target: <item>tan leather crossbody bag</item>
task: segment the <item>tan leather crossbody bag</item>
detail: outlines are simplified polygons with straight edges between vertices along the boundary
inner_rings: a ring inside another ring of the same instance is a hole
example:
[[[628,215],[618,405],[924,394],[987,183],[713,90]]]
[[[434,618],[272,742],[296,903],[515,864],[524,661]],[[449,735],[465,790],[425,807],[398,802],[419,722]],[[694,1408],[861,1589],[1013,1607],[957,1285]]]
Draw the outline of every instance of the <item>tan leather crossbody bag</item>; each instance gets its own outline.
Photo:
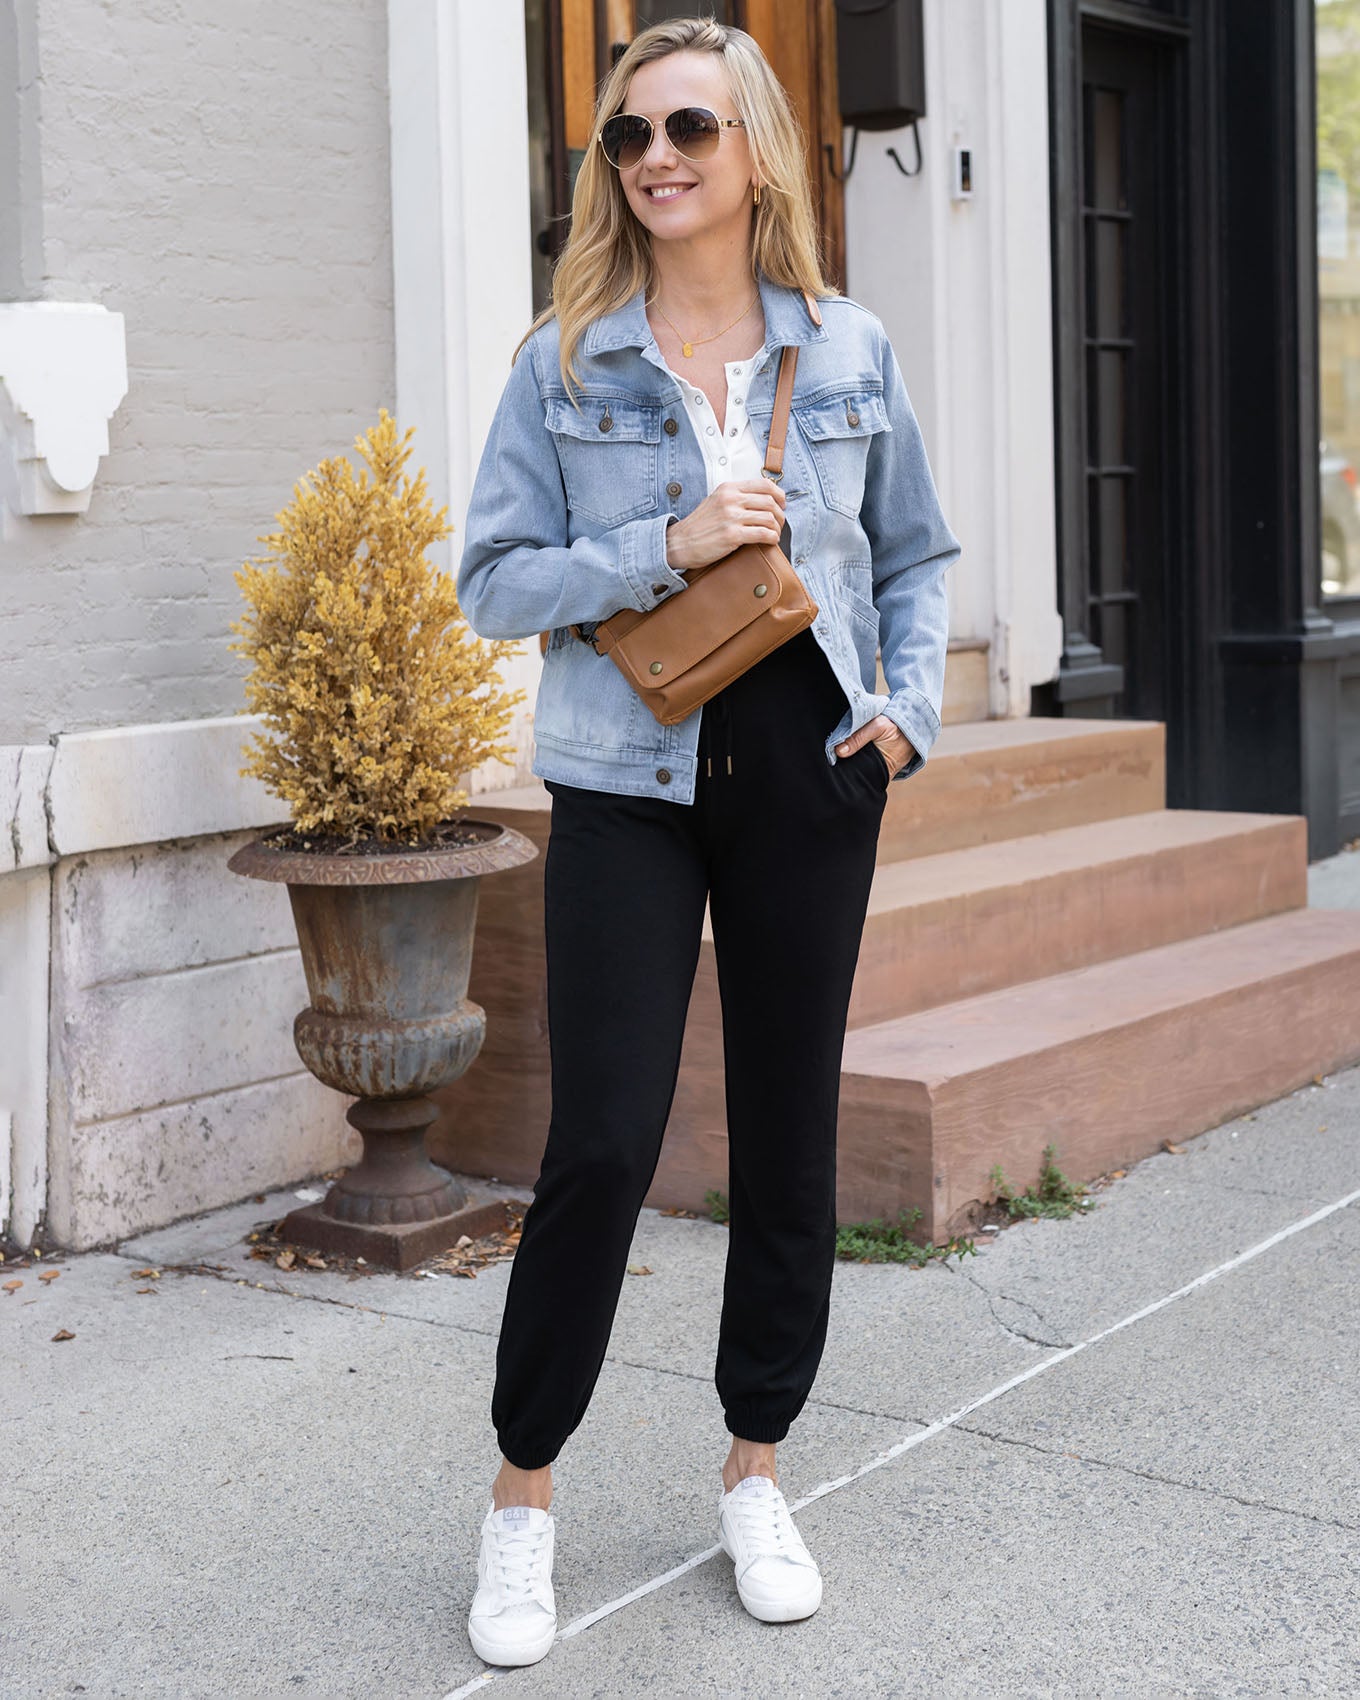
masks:
[[[589,641],[598,654],[614,662],[660,724],[679,722],[773,650],[812,624],[819,611],[782,549],[775,545],[742,545],[714,563],[687,572],[687,588],[646,611],[624,609],[597,624]],[[763,473],[777,483],[781,477],[798,350],[790,345],[783,350]]]

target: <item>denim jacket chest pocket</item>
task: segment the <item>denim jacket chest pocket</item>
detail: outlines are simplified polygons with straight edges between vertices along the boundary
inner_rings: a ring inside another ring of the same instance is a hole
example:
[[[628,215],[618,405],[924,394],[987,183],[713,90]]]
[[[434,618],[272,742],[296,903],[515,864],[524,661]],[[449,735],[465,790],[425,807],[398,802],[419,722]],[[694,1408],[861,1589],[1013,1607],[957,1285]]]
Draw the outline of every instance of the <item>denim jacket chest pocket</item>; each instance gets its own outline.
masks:
[[[839,388],[794,405],[792,415],[806,444],[827,506],[848,517],[857,518],[863,501],[869,445],[874,434],[892,430],[881,393],[863,386]]]
[[[554,397],[545,398],[546,424],[555,441],[569,509],[575,517],[608,528],[657,510],[659,504],[658,479],[662,405],[604,389],[581,394],[579,411],[570,399]]]

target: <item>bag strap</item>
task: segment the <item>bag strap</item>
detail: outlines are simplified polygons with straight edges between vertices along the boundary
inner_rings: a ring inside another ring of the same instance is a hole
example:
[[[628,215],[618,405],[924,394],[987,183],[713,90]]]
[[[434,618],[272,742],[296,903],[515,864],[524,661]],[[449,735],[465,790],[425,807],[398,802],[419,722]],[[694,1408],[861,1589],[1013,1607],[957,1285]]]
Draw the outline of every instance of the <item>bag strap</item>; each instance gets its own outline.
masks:
[[[777,483],[782,479],[783,461],[798,355],[797,346],[786,346],[782,354],[764,466],[764,474]]]

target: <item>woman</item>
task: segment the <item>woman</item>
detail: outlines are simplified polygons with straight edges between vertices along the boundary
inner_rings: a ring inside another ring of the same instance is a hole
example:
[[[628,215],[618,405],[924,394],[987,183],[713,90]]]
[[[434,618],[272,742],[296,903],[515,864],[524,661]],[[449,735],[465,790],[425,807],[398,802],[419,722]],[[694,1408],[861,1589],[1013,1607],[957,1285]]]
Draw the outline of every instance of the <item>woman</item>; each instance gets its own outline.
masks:
[[[536,709],[534,767],[553,799],[545,888],[552,1111],[545,1155],[509,1281],[491,1412],[503,1458],[484,1523],[469,1633],[478,1654],[499,1665],[539,1660],[555,1637],[550,1465],[586,1410],[606,1349],[637,1216],[659,1157],[708,901],[723,1009],[731,1225],[715,1378],[730,1438],[718,1524],[744,1607],[766,1622],[805,1618],[820,1604],[821,1579],[777,1489],[776,1448],[807,1399],[824,1344],[834,1255],[836,1115],[844,1031],[888,784],[918,771],[938,730],[948,618],[943,578],[959,547],[943,518],[902,378],[878,320],[824,284],[798,126],[787,98],[751,37],[707,20],[676,20],[640,33],[606,79],[575,192],[572,235],[555,273],[553,302],[519,350],[476,477],[457,588],[467,620],[486,637],[549,636]],[[685,574],[746,543],[778,543],[785,546],[820,610],[817,620],[676,726],[660,726],[613,665],[572,629],[685,592]],[[782,487],[761,474],[783,346],[800,349]],[[878,646],[891,695],[875,693]]]

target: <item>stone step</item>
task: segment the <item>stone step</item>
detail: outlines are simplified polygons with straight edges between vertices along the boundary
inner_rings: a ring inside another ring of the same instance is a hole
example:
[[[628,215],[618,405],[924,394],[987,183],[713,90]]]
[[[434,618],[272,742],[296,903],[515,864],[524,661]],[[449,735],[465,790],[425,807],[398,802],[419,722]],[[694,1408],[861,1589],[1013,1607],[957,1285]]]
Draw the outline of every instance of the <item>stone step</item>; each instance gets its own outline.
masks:
[[[944,725],[921,772],[891,786],[879,844],[879,863],[930,855],[1164,808],[1165,802],[1165,728],[1161,722],[1104,719],[1086,720],[1040,717]]]
[[[1291,817],[1200,815],[1164,810],[1163,726],[1155,722],[1018,720],[946,726],[923,773],[891,788],[850,1019],[853,1027],[1155,942],[1222,927],[1304,901],[1306,871],[1300,824]],[[464,1078],[436,1094],[442,1113],[427,1139],[432,1156],[461,1171],[527,1183],[537,1172],[550,1112],[540,860],[483,882],[469,996],[488,1010],[487,1042]],[[726,1185],[720,1014],[712,942],[701,949],[671,1127],[651,1203],[701,1203],[706,1189]],[[551,798],[537,783],[474,797],[470,813],[512,824],[546,849]]]
[[[839,1135],[839,1213],[841,1221],[893,1216],[901,1206],[923,1210],[914,1233],[938,1241],[969,1226],[978,1203],[995,1195],[989,1175],[997,1163],[1016,1192],[1037,1182],[1044,1146],[1055,1145],[1057,1167],[1072,1180],[1086,1180],[1149,1155],[1167,1138],[1187,1138],[1360,1058],[1360,912],[1302,909],[935,1008],[849,1033],[844,1050]]]
[[[924,768],[911,778],[891,785],[879,842],[879,863],[918,857],[1162,809],[1165,803],[1165,729],[1161,722],[1025,718],[944,725]],[[539,780],[528,785],[479,793],[471,800],[470,814],[509,822],[524,830],[525,816],[550,813],[551,798]]]
[[[1022,998],[1031,983],[1096,963],[1140,960],[1127,954],[1220,932],[1302,905],[1306,900],[1306,823],[1299,817],[1180,811],[1151,812],[878,868],[849,1012],[852,1035],[940,1005],[966,1012],[969,999],[1020,983]],[[462,1171],[527,1182],[535,1174],[550,1111],[542,930],[541,863],[497,875],[483,885],[470,995],[489,1011],[484,1051],[466,1077],[437,1095],[446,1113],[431,1134],[431,1150]],[[653,1202],[698,1204],[707,1189],[723,1187],[726,1167],[721,1010],[712,940],[707,924],[689,1014],[675,1102]],[[546,846],[547,817],[534,812],[516,818]]]
[[[1159,810],[903,861],[881,862],[876,869],[850,1010],[852,1028],[1303,906],[1307,901],[1307,821],[1300,816]]]

